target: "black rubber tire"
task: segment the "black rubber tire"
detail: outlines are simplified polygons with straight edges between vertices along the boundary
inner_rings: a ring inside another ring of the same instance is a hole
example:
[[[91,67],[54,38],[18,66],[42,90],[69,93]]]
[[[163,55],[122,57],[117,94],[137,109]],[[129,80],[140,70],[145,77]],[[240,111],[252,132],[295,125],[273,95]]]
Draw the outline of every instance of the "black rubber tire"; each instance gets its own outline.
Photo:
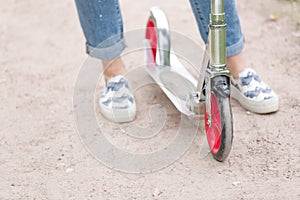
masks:
[[[232,147],[233,137],[233,128],[232,111],[230,101],[230,97],[225,97],[221,96],[218,92],[214,91],[211,92],[215,94],[217,100],[220,113],[221,131],[221,136],[220,147],[219,147],[217,152],[213,153],[213,151],[211,151],[212,154],[215,160],[222,162],[223,161],[227,158],[230,152]],[[207,123],[206,120],[205,123]]]

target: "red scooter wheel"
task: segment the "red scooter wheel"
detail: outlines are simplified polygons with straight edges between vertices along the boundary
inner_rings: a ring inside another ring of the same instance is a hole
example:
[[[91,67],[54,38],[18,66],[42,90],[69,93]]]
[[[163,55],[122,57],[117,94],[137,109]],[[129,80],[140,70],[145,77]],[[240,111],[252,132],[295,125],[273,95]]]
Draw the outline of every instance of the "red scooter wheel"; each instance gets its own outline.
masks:
[[[206,107],[204,105],[205,125],[206,135],[211,152],[214,158],[219,161],[224,161],[228,156],[232,147],[233,133],[232,113],[231,108],[230,101],[229,97],[224,97],[220,95],[216,92],[212,91],[210,96],[211,104],[211,122],[209,122],[209,118],[206,111]]]
[[[148,23],[147,21],[146,34],[145,38],[149,40],[154,60],[155,62],[156,60],[157,44],[157,33],[155,24],[153,20],[151,19],[153,18],[149,18]]]

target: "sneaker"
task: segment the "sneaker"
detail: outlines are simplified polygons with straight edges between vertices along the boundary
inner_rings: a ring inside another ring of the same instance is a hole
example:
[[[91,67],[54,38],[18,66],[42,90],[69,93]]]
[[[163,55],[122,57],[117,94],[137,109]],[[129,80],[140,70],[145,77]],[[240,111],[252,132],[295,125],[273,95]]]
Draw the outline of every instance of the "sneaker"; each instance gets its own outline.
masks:
[[[113,77],[108,80],[106,86],[100,97],[99,102],[100,109],[103,115],[108,119],[112,121],[120,123],[125,122],[129,122],[134,120],[136,112],[136,106],[135,101],[127,80],[122,75],[118,75]]]
[[[261,80],[254,70],[250,68],[247,68],[239,73],[239,78],[235,79],[231,76],[231,96],[235,99],[246,109],[250,111],[255,113],[264,114],[274,112],[279,109],[279,102],[277,94],[267,85]]]

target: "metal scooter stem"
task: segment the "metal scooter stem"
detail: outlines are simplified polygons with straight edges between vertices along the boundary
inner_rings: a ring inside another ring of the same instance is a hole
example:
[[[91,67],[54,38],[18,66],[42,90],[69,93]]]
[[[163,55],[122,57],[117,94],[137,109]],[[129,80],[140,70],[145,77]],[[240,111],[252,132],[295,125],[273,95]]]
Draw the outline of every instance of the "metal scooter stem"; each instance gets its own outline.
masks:
[[[212,71],[220,71],[225,70],[226,66],[226,26],[225,21],[224,4],[224,0],[211,0],[211,6],[210,23],[210,27],[209,25],[210,31],[209,37],[210,43],[210,66]]]
[[[206,112],[208,116],[207,124],[211,127],[211,95],[212,87],[218,93],[222,95],[226,96],[230,94],[229,88],[226,79],[230,74],[226,67],[226,28],[224,8],[224,0],[211,0],[210,24],[209,27],[209,37],[207,49],[209,52],[210,57],[209,58],[210,61],[209,66],[206,71],[208,75],[205,82],[206,95],[205,99],[206,105]]]
[[[202,89],[205,77],[204,78],[205,71],[208,72],[209,77],[211,78],[217,75],[224,75],[229,76],[229,72],[226,68],[226,26],[225,21],[224,4],[224,0],[211,0],[211,5],[210,20],[208,40],[203,58],[202,66],[201,67],[200,76],[198,80],[197,91],[201,91]],[[209,69],[206,68],[210,65]]]

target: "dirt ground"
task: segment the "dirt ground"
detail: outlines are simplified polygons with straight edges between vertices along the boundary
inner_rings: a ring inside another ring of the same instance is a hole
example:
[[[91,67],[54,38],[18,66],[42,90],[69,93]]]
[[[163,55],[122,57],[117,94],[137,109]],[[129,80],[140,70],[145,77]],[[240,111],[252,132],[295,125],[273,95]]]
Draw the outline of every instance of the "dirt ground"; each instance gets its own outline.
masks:
[[[246,44],[245,53],[250,64],[260,75],[280,96],[280,109],[277,113],[268,115],[259,115],[247,112],[237,102],[232,101],[234,120],[234,144],[229,158],[223,163],[216,162],[210,155],[201,156],[199,139],[203,138],[203,132],[199,131],[195,140],[184,155],[173,164],[161,170],[152,173],[134,174],[115,171],[98,162],[87,150],[78,136],[74,122],[72,102],[74,87],[81,65],[87,58],[84,46],[84,40],[73,1],[0,0],[0,88],[1,96],[0,107],[1,111],[0,120],[1,125],[0,136],[0,199],[181,199],[300,199],[300,121],[300,1],[277,0],[253,1],[241,0],[237,2]],[[195,21],[187,0],[175,1],[167,0],[163,1],[155,0],[133,1],[121,0],[126,31],[144,27],[151,5],[160,5],[168,15],[171,28],[191,38],[195,41],[200,41]],[[137,121],[141,123],[147,123],[147,111],[152,102],[143,97],[149,91],[156,96],[155,101],[164,104],[172,116],[165,132],[174,128],[180,115],[157,86],[137,91],[136,95],[138,104]],[[115,135],[118,130],[108,121],[105,128]],[[166,142],[162,136],[154,145],[159,145]],[[135,143],[135,148],[139,148],[139,143]]]

